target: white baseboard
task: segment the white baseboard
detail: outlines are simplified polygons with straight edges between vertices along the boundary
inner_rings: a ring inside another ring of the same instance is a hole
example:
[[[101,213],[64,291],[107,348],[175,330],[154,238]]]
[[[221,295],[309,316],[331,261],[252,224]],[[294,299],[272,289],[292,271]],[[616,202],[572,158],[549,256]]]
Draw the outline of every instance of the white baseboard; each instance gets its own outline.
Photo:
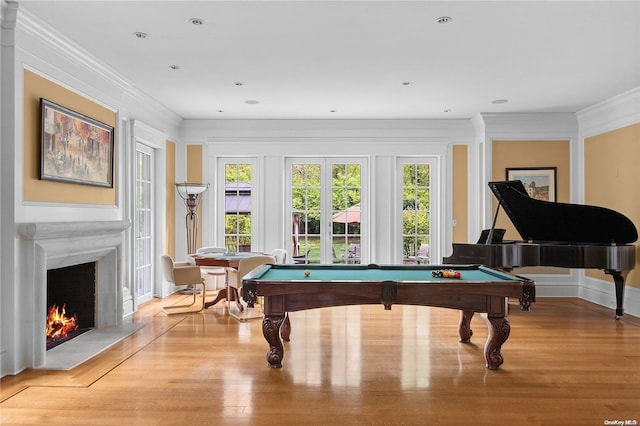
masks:
[[[600,280],[584,276],[584,274],[571,274],[566,276],[552,275],[524,275],[536,282],[536,297],[540,298],[549,297],[578,297],[584,300],[594,303],[612,310],[612,315],[614,315],[616,306],[615,293],[615,287],[613,282]],[[625,291],[623,304],[624,314],[640,317],[640,289],[632,287],[625,286]]]
[[[531,278],[536,282],[536,297],[579,297],[579,286],[577,283],[557,282],[548,281],[546,282],[538,281],[537,282],[535,278]]]
[[[579,290],[579,297],[583,299],[611,309],[615,311],[616,306],[615,293],[615,288],[612,282],[599,280],[583,276],[583,280]],[[623,303],[624,313],[632,316],[640,317],[640,290],[633,287],[625,286],[624,298]]]

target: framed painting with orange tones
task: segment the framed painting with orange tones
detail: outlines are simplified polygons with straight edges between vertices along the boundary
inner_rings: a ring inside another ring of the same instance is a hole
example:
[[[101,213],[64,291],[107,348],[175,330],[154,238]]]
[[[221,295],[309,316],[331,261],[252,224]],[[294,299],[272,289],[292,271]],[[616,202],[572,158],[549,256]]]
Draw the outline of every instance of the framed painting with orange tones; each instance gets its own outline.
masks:
[[[41,148],[40,179],[106,187],[113,187],[114,133],[113,127],[42,98],[41,97],[40,101],[41,119]]]
[[[506,176],[507,180],[520,180],[527,190],[530,197],[545,201],[557,201],[556,194],[556,177],[557,167],[535,167],[533,168],[506,168]]]

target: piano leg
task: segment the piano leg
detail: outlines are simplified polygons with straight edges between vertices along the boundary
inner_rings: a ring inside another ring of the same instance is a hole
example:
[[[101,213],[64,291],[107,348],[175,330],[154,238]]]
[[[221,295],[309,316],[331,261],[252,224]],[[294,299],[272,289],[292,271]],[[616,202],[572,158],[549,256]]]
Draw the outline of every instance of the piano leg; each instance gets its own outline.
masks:
[[[605,270],[605,273],[611,275],[614,279],[616,298],[616,310],[615,319],[618,320],[624,315],[623,303],[624,299],[625,282],[628,271],[621,272],[616,270]]]

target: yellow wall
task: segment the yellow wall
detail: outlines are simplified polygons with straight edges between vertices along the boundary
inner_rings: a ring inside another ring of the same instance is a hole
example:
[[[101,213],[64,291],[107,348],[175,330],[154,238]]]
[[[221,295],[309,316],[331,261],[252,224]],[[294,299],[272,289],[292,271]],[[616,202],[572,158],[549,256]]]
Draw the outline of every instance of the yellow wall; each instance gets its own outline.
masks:
[[[615,210],[625,215],[639,228],[640,224],[640,192],[637,187],[640,180],[640,169],[637,164],[640,157],[640,123],[587,138],[584,142],[585,160],[585,204],[601,206]],[[636,265],[636,269],[629,274],[626,282],[630,287],[640,288],[640,277],[637,270],[640,265],[640,244],[636,243]],[[589,270],[586,275],[611,281],[613,280],[599,271]]]
[[[558,202],[569,202],[570,192],[570,140],[559,140],[555,141],[493,141],[492,148],[492,181],[506,180],[506,168],[543,167],[556,167],[557,175],[556,197]],[[506,214],[501,208],[495,228],[506,228],[505,240],[520,240],[521,237]],[[570,270],[563,268],[539,267],[520,268],[517,273],[528,274],[569,274]],[[492,212],[496,212],[497,200],[493,196]]]
[[[167,140],[166,145],[166,223],[164,243],[164,252],[175,259],[175,241],[176,229],[175,225],[176,221],[176,189],[175,184],[176,180],[176,154],[175,156],[176,150],[175,143]]]
[[[186,174],[187,182],[194,183],[203,183],[203,145],[187,145],[186,150],[186,168],[187,172]],[[202,247],[202,208],[201,204],[198,208],[198,230],[196,247]]]
[[[114,160],[113,188],[107,188],[71,183],[43,180],[39,180],[40,168],[40,146],[41,142],[40,131],[40,98],[43,98],[116,128],[116,113],[50,81],[30,71],[24,70],[24,122],[23,159],[24,164],[23,189],[23,199],[27,201],[106,205],[116,205],[117,162]],[[118,148],[116,143],[114,151],[114,159]]]
[[[456,226],[453,227],[453,231],[452,238],[454,243],[468,243],[468,172],[468,145],[454,145],[452,153],[453,157],[453,180],[452,184],[453,192],[453,217],[456,221]]]

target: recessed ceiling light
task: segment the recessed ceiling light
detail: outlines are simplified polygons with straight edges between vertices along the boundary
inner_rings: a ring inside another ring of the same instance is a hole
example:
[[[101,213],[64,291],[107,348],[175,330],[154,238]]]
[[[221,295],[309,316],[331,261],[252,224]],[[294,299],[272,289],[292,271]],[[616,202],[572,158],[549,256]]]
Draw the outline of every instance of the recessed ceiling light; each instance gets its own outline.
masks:
[[[178,70],[182,67],[181,66],[173,64],[168,66],[170,67],[169,68],[173,69],[174,70]]]
[[[194,25],[199,26],[204,24],[206,22],[202,19],[198,18],[190,18],[189,21],[191,23]]]
[[[509,102],[507,99],[497,99],[492,101],[492,104],[503,104]]]
[[[148,38],[148,34],[143,32],[134,32],[133,34],[136,38],[143,39]]]
[[[255,100],[246,100],[245,102],[246,104],[255,105],[260,103],[259,101]]]
[[[451,22],[452,20],[452,18],[448,16],[442,16],[436,19],[436,21],[437,23],[442,24],[446,24]]]

